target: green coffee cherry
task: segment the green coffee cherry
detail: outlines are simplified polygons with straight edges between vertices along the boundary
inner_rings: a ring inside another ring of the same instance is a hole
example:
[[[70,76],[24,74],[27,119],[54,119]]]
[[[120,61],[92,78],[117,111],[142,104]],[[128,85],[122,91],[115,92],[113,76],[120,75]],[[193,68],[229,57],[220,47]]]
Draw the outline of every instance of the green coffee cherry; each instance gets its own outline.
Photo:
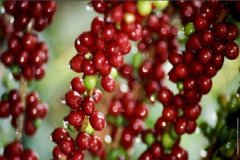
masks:
[[[140,15],[145,16],[146,16],[150,14],[152,10],[152,2],[150,1],[145,1],[139,0],[137,3],[137,9]]]
[[[13,75],[18,75],[21,71],[20,67],[18,65],[14,64],[13,64],[10,69]]]
[[[119,126],[123,126],[123,125],[125,121],[126,120],[122,117],[124,116],[117,116],[115,120],[116,125]]]
[[[143,60],[142,54],[141,53],[137,53],[133,55],[132,64],[134,68],[138,68],[141,64]]]
[[[168,133],[164,133],[162,137],[162,145],[163,145],[165,149],[171,149],[173,146],[175,142],[176,141],[172,138],[171,137]]]
[[[184,88],[183,83],[182,82],[178,82],[177,85],[177,87],[180,93]]]
[[[85,87],[89,90],[94,89],[97,83],[97,77],[93,75],[89,76],[85,76],[83,80],[84,84]]]
[[[118,157],[123,157],[125,159],[126,156],[127,158],[127,153],[125,149],[121,148],[117,148],[115,149],[114,149],[110,151],[108,156],[108,160],[115,160],[120,158]]]
[[[154,143],[155,139],[154,135],[151,133],[147,133],[145,137],[144,138],[145,143],[149,146],[150,146]]]
[[[169,2],[168,0],[154,0],[153,3],[153,4],[157,9],[162,10],[163,10],[168,6]]]
[[[35,119],[37,120],[33,120],[35,121],[33,122],[35,127],[38,128],[41,126],[42,122],[42,120],[40,119]]]
[[[110,74],[114,80],[115,79],[116,79],[118,75],[118,73],[116,69],[117,68],[112,67]]]
[[[190,22],[185,26],[184,30],[185,28],[185,34],[186,36],[190,36],[195,30],[194,26],[192,22]]]

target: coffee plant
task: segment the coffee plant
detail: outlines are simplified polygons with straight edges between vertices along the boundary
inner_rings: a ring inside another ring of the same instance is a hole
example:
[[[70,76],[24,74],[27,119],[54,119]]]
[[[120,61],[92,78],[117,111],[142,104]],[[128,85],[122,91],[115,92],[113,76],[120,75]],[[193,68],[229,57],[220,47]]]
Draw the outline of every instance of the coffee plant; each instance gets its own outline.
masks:
[[[86,159],[129,160],[133,159],[146,160],[191,160],[188,150],[182,146],[182,139],[188,135],[201,132],[204,136],[208,143],[198,158],[205,160],[238,160],[240,156],[239,152],[240,144],[239,138],[240,92],[239,77],[230,83],[235,83],[235,89],[228,93],[222,91],[216,93],[218,105],[215,125],[211,125],[206,121],[198,119],[204,107],[203,98],[210,94],[215,81],[214,79],[224,67],[224,61],[239,61],[239,52],[240,2],[236,1],[200,0],[189,1],[145,0],[130,1],[116,0],[93,0],[85,3],[87,8],[99,16],[92,19],[88,31],[80,31],[74,42],[75,54],[69,61],[69,68],[76,73],[69,83],[70,89],[59,99],[69,110],[62,119],[63,125],[53,128],[50,137],[43,137],[44,141],[51,141],[56,145],[52,148],[52,160],[79,160]],[[11,75],[17,83],[15,89],[9,89],[9,80],[3,81],[6,89],[2,96],[0,104],[0,118],[9,118],[16,134],[12,141],[5,144],[0,155],[0,160],[35,160],[39,159],[38,155],[30,148],[25,147],[24,136],[32,136],[37,130],[42,119],[46,117],[48,110],[47,104],[42,101],[38,93],[32,89],[31,84],[35,81],[41,81],[45,74],[46,64],[49,60],[47,42],[41,41],[38,32],[42,31],[52,22],[59,2],[52,0],[43,1],[13,0],[5,0],[2,4],[2,11],[0,17],[1,39],[1,61],[5,68],[10,70]],[[160,107],[157,114],[151,115],[152,110],[156,105]],[[134,154],[139,143],[143,146],[136,157]],[[62,81],[56,77],[50,77],[56,81]],[[48,87],[44,92],[50,91],[52,87]],[[89,18],[81,16],[80,20]],[[191,148],[196,147],[192,141]],[[58,107],[57,112],[63,109]],[[65,2],[69,4],[74,2]]]

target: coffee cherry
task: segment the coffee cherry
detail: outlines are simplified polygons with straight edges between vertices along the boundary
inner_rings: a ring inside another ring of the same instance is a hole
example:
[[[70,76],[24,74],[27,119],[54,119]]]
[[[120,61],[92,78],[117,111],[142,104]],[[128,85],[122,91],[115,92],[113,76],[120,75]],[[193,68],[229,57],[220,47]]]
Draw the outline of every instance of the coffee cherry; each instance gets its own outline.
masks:
[[[180,147],[174,147],[172,151],[172,153],[177,159],[178,160],[187,160],[188,158],[188,154],[185,150]]]
[[[232,60],[237,58],[239,54],[239,47],[236,43],[232,42],[231,43],[227,43],[226,48],[225,56],[229,59],[231,59]]]
[[[84,87],[83,80],[81,78],[77,77],[76,77],[72,79],[71,84],[71,89],[78,92],[79,94],[83,94],[86,90],[85,85]]]
[[[185,133],[187,126],[187,120],[183,117],[177,119],[175,125],[174,123],[175,132],[180,135],[181,134]]]
[[[167,105],[167,104],[171,103],[173,97],[173,93],[168,89],[164,87],[163,87],[159,89],[158,95],[158,99],[163,105]]]
[[[88,134],[84,132],[80,132],[77,136],[76,140],[76,144],[80,150],[85,150],[89,148],[91,144],[91,138]]]
[[[0,103],[0,117],[8,117],[10,113],[10,106],[8,102],[2,101]]]
[[[101,84],[105,91],[110,92],[114,90],[115,84],[115,83],[114,79],[110,76],[105,76],[107,77],[103,77],[101,80]]]
[[[168,122],[172,122],[177,118],[177,114],[178,114],[176,109],[175,108],[171,106],[166,106],[168,107],[164,107],[162,114],[163,119]]]
[[[21,159],[30,160],[38,160],[39,159],[36,153],[30,149],[25,149],[22,155],[21,154]]]
[[[143,153],[142,154],[139,159],[140,160],[153,160],[154,159],[151,153],[152,152],[146,151]]]
[[[171,149],[173,146],[175,141],[172,139],[168,133],[164,133],[162,136],[162,144],[165,149]]]
[[[186,35],[189,36],[195,31],[195,29],[193,23],[191,23],[191,22],[187,24],[184,29]]]
[[[52,141],[56,143],[56,144],[60,144],[60,141],[65,138],[69,137],[69,133],[63,128],[57,128],[52,132],[51,137]]]
[[[133,143],[134,134],[129,130],[125,128],[122,133],[121,138],[121,144],[124,148],[128,149],[128,148],[132,147]]]
[[[78,150],[74,152],[71,157],[70,160],[83,160],[84,158],[84,153],[83,155],[82,151]]]
[[[73,139],[69,137],[66,137],[61,140],[59,145],[62,152],[63,153],[67,155],[68,155],[74,152],[75,148],[74,140]]]
[[[97,84],[97,80],[96,76],[85,76],[83,80],[84,86],[88,89],[90,90],[95,88],[96,84]]]
[[[66,158],[66,155],[62,153],[62,152],[59,146],[58,146],[54,147],[54,148],[52,152],[54,158],[57,159],[61,159]]]
[[[106,121],[103,114],[100,112],[95,112],[90,118],[90,123],[93,128],[98,131],[100,131],[105,127],[106,123]]]
[[[23,147],[21,143],[17,141],[14,141],[10,143],[5,146],[4,151],[4,156],[9,157],[13,157],[17,156],[15,157],[20,157],[23,152]]]
[[[201,93],[205,94],[209,92],[212,86],[212,81],[209,77],[203,76],[201,76],[198,81],[198,87]]]
[[[96,154],[97,153],[102,149],[102,142],[100,138],[94,135],[91,135],[91,144],[89,149],[90,151],[91,152]]]
[[[166,8],[167,7],[169,2],[167,1],[153,1],[153,4],[157,9],[162,10]]]
[[[137,4],[137,9],[140,15],[145,16],[150,14],[152,10],[152,2],[148,1],[138,1]]]
[[[163,146],[162,148],[161,144],[157,143],[154,143],[151,147],[150,149],[151,153],[152,154],[154,158],[158,158],[162,157],[163,153]]]
[[[94,99],[93,101],[93,99],[89,97],[85,97],[82,103],[82,108],[85,114],[89,116],[90,116],[94,113],[95,109]]]
[[[65,119],[68,123],[69,124],[77,128],[79,128],[82,124],[83,121],[85,117],[85,113],[84,115],[83,111],[79,110],[80,111],[71,111],[69,115],[66,117],[65,118]]]
[[[64,96],[66,104],[73,109],[78,109],[81,103],[82,98],[77,92],[73,91],[69,91],[65,94],[65,98]]]

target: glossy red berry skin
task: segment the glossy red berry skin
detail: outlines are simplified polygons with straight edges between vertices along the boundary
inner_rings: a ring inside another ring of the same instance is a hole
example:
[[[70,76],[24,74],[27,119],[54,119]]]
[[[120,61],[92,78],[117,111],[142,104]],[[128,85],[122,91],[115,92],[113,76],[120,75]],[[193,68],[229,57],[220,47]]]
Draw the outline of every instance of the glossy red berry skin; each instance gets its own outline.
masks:
[[[187,124],[187,120],[183,117],[181,117],[177,119],[174,125],[175,131],[178,135],[180,135],[186,132]]]
[[[114,79],[110,76],[105,76],[107,77],[103,77],[101,80],[101,84],[105,91],[110,92],[114,90],[115,84],[115,83]]]
[[[187,151],[186,151],[180,147],[174,147],[172,151],[172,155],[178,158],[176,159],[178,160],[188,160],[188,155]]]
[[[106,121],[103,114],[100,112],[96,112],[90,117],[89,121],[90,119],[90,123],[93,128],[98,131],[100,131],[105,127],[106,123]]]
[[[77,109],[78,109],[81,103],[82,99],[82,98],[77,92],[73,91],[68,91],[65,95],[65,101],[67,105],[71,108],[76,110]]]
[[[93,99],[87,96],[88,97],[85,97],[82,103],[82,108],[85,114],[86,115],[90,116],[94,113],[95,109],[95,104]]]
[[[9,157],[16,157],[14,156],[20,157],[23,152],[23,147],[21,143],[17,141],[15,141],[11,142],[9,145],[8,143],[4,149],[4,156]]]
[[[75,148],[74,140],[72,138],[68,137],[67,137],[65,138],[64,138],[61,140],[59,145],[62,152],[67,155],[72,154],[70,153],[74,152]]]
[[[207,94],[210,90],[212,86],[212,82],[211,78],[205,76],[201,76],[198,81],[198,87],[199,91],[203,94]]]
[[[71,156],[70,160],[83,160],[84,159],[84,155],[82,151],[80,150],[76,150]]]
[[[85,86],[84,86],[82,78],[76,77],[72,79],[71,84],[71,89],[78,92],[79,94],[83,94],[86,90]]]
[[[76,144],[80,150],[85,150],[89,148],[90,148],[91,142],[91,137],[85,132],[81,132],[77,135],[76,140]]]
[[[95,135],[91,135],[91,144],[89,149],[90,151],[91,152],[95,154],[96,154],[101,150],[103,146],[102,147],[102,142],[100,138],[99,137]]]
[[[9,116],[10,112],[10,107],[9,103],[5,101],[1,101],[0,104],[0,117],[3,117],[4,118]]]
[[[85,116],[84,112],[80,110],[76,111],[71,111],[69,115],[66,117],[65,118],[65,119],[68,123],[69,124],[75,127],[75,128],[79,128],[82,124],[83,120],[84,120]]]
[[[132,147],[134,138],[134,134],[129,130],[128,129],[124,129],[121,136],[121,144],[124,148],[128,149],[128,148]]]
[[[38,160],[39,159],[36,153],[30,149],[25,149],[22,155],[21,154],[21,159],[28,160]]]
[[[56,143],[56,144],[60,144],[61,140],[70,136],[66,129],[62,128],[57,128],[52,132],[51,137],[52,141]]]
[[[170,104],[172,100],[173,96],[173,94],[170,90],[165,87],[163,87],[159,89],[158,96],[158,100],[164,105]]]
[[[161,156],[162,158],[163,152],[163,146],[162,148],[161,144],[156,143],[152,144],[152,145],[150,149],[151,153],[154,158],[159,159]]]
[[[164,107],[162,114],[163,119],[168,122],[172,122],[175,121],[175,120],[177,117],[178,112],[177,111],[173,106],[166,106],[168,107]]]
[[[52,152],[54,158],[57,159],[61,159],[66,158],[66,155],[63,153],[62,152],[59,146],[55,146]]]

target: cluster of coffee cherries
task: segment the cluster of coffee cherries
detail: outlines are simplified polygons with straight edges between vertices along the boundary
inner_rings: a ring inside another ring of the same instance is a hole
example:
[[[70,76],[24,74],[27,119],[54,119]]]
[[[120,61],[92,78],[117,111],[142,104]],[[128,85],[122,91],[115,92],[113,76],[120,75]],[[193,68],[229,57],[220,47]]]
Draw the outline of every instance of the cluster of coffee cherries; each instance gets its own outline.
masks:
[[[158,8],[164,5],[162,2],[121,2],[93,1],[92,4],[95,11],[104,14],[104,21],[115,24],[118,31],[127,34],[130,40],[138,41],[137,46],[140,53],[134,54],[132,65],[128,64],[124,64],[118,67],[121,76],[127,79],[129,89],[127,93],[118,93],[110,102],[108,113],[108,123],[115,129],[121,125],[124,127],[121,138],[121,145],[127,149],[132,146],[134,136],[141,135],[142,141],[148,145],[148,149],[140,156],[140,159],[188,159],[188,154],[179,144],[182,134],[186,133],[190,134],[194,132],[197,126],[196,121],[201,112],[200,102],[202,95],[207,94],[210,90],[212,86],[212,79],[221,68],[225,57],[231,60],[237,59],[239,52],[239,47],[234,41],[239,35],[239,29],[234,24],[224,22],[229,11],[228,4],[217,1],[208,1],[204,2],[196,1],[181,1],[171,3],[161,15],[154,14]],[[139,115],[147,116],[147,106],[142,103],[145,97],[149,97],[152,102],[156,98],[163,106],[163,112],[156,122],[154,128],[150,129],[144,128],[143,121],[137,119]],[[182,23],[185,25],[185,33],[187,40],[184,51],[179,51],[176,36],[178,31],[169,24],[171,15],[167,15],[170,9],[174,12],[180,11]],[[161,66],[167,59],[173,66],[168,75],[169,79],[178,86],[179,93],[175,94],[166,86],[163,85],[164,72]],[[139,85],[141,89],[137,91],[138,98],[135,103],[132,103],[130,92],[136,94],[135,90],[139,89]],[[137,36],[135,40],[132,35]],[[142,27],[135,27],[139,24]],[[137,69],[137,75],[134,69]]]
[[[38,156],[32,149],[28,148],[24,148],[22,144],[18,141],[14,141],[6,145],[3,152],[3,156],[0,156],[0,160],[21,160],[19,159],[24,160],[38,160]]]
[[[64,159],[71,160],[80,160],[84,159],[84,156],[83,151],[88,151],[94,155],[96,155],[101,158],[104,159],[105,155],[105,151],[104,151],[101,139],[97,136],[86,132],[86,131],[79,131],[75,139],[75,140],[71,137],[67,130],[63,128],[56,128],[52,134],[51,139],[52,137],[52,141],[56,143],[58,145],[53,148],[53,154],[54,160],[60,160]]]
[[[145,126],[144,121],[148,115],[148,108],[147,104],[144,103],[139,101],[136,101],[136,97],[131,93],[129,92],[125,92],[127,93],[122,93],[118,96],[113,97],[109,105],[107,118],[109,125],[113,128],[117,129],[117,127],[122,127],[120,126],[125,125],[121,135],[120,142],[123,147],[127,149],[133,147],[134,138],[142,132],[143,132],[146,127]],[[114,130],[112,130],[113,134],[111,134],[113,138],[114,139],[116,132],[114,134]]]
[[[17,128],[17,121],[19,117],[21,114],[25,114],[26,117],[24,123],[24,131],[26,135],[33,135],[36,131],[40,121],[40,119],[42,119],[47,115],[47,111],[48,109],[46,104],[44,103],[40,103],[39,97],[37,93],[37,92],[34,91],[29,93],[26,97],[26,109],[24,110],[20,95],[18,91],[16,90],[12,90],[8,92],[10,93],[5,93],[3,96],[2,100],[0,103],[0,117],[2,118],[6,118],[10,116],[11,116],[11,122],[14,128]]]
[[[54,0],[46,1],[33,1],[25,0],[21,1],[11,0],[5,0],[3,3],[3,13],[1,13],[1,36],[5,36],[2,39],[7,41],[7,46],[0,56],[1,61],[6,67],[10,69],[13,76],[19,83],[19,90],[13,89],[4,93],[0,102],[0,117],[3,118],[11,117],[12,126],[16,129],[16,140],[6,145],[2,156],[0,156],[0,160],[11,159],[21,159],[28,160],[26,159],[37,160],[38,156],[30,149],[23,149],[21,142],[23,134],[31,136],[35,133],[43,118],[46,117],[47,111],[48,109],[46,104],[41,102],[37,92],[33,91],[28,93],[27,85],[29,81],[42,79],[45,74],[44,66],[48,59],[48,48],[45,42],[40,41],[36,32],[34,31],[41,31],[52,21],[53,15],[56,10],[56,3]]]
[[[128,81],[128,92],[119,92],[111,99],[107,115],[107,119],[112,130],[111,136],[114,140],[117,129],[122,127],[119,145],[127,150],[131,148],[136,137],[141,136],[143,142],[148,146],[139,159],[143,160],[162,159],[166,160],[171,159],[188,160],[188,153],[180,146],[181,136],[186,133],[190,134],[194,132],[197,126],[196,121],[201,112],[200,102],[202,95],[207,94],[212,86],[212,79],[221,68],[225,57],[232,60],[237,58],[239,53],[239,47],[234,41],[238,36],[238,28],[233,24],[225,22],[227,5],[218,1],[208,1],[204,2],[196,1],[181,1],[169,3],[168,1],[111,1],[100,0],[90,2],[96,12],[103,14],[103,18],[94,18],[91,25],[91,30],[83,33],[76,39],[75,46],[77,53],[70,61],[70,66],[73,71],[81,73],[83,77],[75,77],[71,82],[71,90],[64,95],[64,102],[70,107],[71,111],[64,119],[64,123],[68,130],[73,130],[76,136],[71,136],[65,128],[56,128],[52,134],[52,139],[57,145],[53,151],[54,159],[84,159],[82,150],[92,150],[94,139],[93,130],[100,131],[105,127],[105,119],[103,114],[96,110],[95,106],[101,99],[102,95],[100,90],[96,88],[99,79],[102,87],[105,91],[110,92],[114,91],[116,74],[119,70],[120,75]],[[147,128],[144,121],[148,115],[148,106],[145,101],[146,96],[152,104],[157,99],[163,106],[162,114],[157,120],[153,128]],[[182,22],[185,26],[185,34],[187,38],[184,50],[180,52],[177,36],[179,30],[171,25],[171,18],[179,9]],[[124,57],[133,49],[132,44],[136,44],[139,53],[134,54],[132,64],[124,63]],[[179,92],[175,93],[164,84],[165,75],[177,86]],[[95,154],[104,159],[105,152],[98,137]],[[168,60],[173,68],[166,75],[164,72],[163,65]],[[121,159],[122,155],[114,154],[110,159]]]
[[[20,79],[21,75],[22,76],[27,80],[29,81],[34,79],[38,80],[42,79],[45,74],[45,70],[44,65],[48,60],[48,48],[45,42],[39,41],[37,34],[35,33],[29,32],[31,33],[24,33],[14,34],[9,37],[8,42],[8,49],[1,54],[1,60],[2,62],[5,66],[10,68],[15,79]]]
[[[30,24],[28,23],[32,23],[33,27],[36,31],[42,31],[47,26],[51,23],[54,14],[56,10],[56,5],[55,1],[51,0],[47,1],[31,1],[25,0],[21,1],[13,0],[6,0],[3,5],[4,5],[5,12],[14,17],[14,21],[13,24],[15,32],[24,30]]]
[[[105,127],[106,123],[104,116],[101,112],[98,112],[95,106],[100,101],[102,97],[102,93],[99,89],[95,88],[97,82],[97,78],[94,76],[89,76],[85,75],[84,79],[77,77],[73,78],[70,84],[71,90],[67,92],[63,98],[64,103],[72,110],[64,119],[64,124],[68,129],[74,133],[74,136],[70,136],[69,132],[63,128],[58,128],[54,130],[51,137],[53,142],[57,144],[53,151],[53,155],[54,159],[60,159],[65,158],[73,160],[82,159],[84,158],[83,151],[87,150],[93,154],[102,157],[106,156],[102,146],[102,142],[100,138],[93,134],[93,130],[100,131]]]

